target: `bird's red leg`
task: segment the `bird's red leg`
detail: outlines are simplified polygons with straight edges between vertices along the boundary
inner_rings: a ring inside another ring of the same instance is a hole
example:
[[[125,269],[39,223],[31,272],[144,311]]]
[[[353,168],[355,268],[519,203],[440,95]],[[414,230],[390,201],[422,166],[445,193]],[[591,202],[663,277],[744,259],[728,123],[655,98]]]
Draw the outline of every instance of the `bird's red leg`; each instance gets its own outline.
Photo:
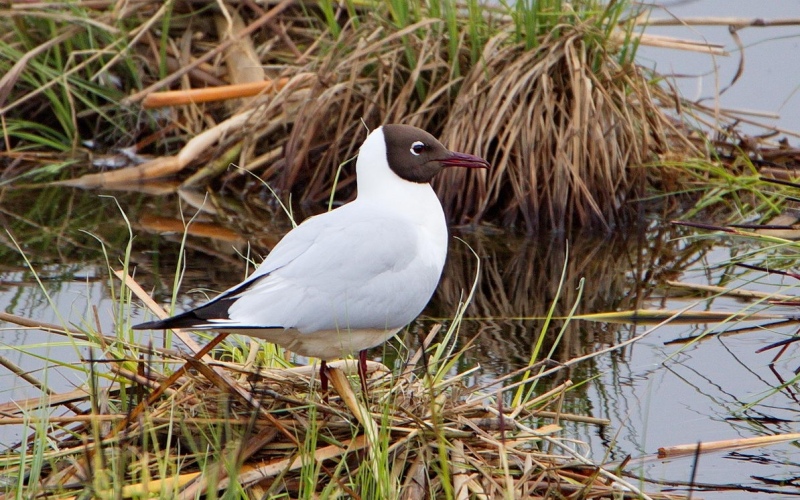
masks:
[[[321,391],[323,394],[323,396],[326,400],[328,396],[328,385],[329,381],[328,376],[328,369],[327,364],[325,360],[321,360],[320,367],[320,375]]]
[[[363,392],[365,397],[368,395],[368,391],[366,377],[367,365],[366,352],[367,351],[363,350],[359,352],[358,359],[358,371],[362,387]]]

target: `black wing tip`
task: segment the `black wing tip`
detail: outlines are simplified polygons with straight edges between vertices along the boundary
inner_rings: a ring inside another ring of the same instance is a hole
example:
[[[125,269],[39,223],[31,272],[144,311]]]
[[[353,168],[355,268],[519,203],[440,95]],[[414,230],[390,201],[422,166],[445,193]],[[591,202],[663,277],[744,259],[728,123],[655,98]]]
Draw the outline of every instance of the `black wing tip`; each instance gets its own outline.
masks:
[[[202,324],[207,324],[208,320],[200,317],[195,314],[195,311],[189,311],[178,315],[159,320],[142,323],[132,326],[132,330],[160,330],[176,328],[192,328]]]
[[[152,321],[138,324],[131,327],[134,330],[160,329],[159,325],[163,322],[159,320],[160,321]]]
[[[248,281],[201,306],[177,315],[160,320],[152,321],[139,324],[132,327],[133,330],[159,330],[177,328],[193,328],[202,325],[207,327],[210,321],[215,319],[224,320],[229,319],[228,311],[230,306],[239,299],[232,296],[237,294],[258,282],[261,278]]]
[[[162,330],[172,328],[177,328],[177,326],[173,326],[173,322],[169,321],[173,318],[165,318],[167,319],[147,322],[138,324],[131,327],[134,330]]]
[[[179,329],[190,329],[203,325],[206,329],[210,325],[208,320],[191,315],[190,312],[181,315],[154,321],[137,324],[131,327],[134,330],[150,330]],[[276,325],[275,326],[257,325],[235,325],[235,326],[220,324],[218,329],[228,331],[235,334],[237,330],[268,330],[285,329],[285,327]]]

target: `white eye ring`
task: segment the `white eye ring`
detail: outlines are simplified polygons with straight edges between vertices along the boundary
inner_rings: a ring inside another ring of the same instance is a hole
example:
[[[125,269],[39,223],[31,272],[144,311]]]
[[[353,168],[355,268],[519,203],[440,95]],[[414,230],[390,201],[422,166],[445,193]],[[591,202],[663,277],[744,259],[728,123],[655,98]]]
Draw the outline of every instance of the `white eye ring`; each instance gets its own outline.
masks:
[[[419,156],[420,153],[414,150],[418,148],[420,151],[425,148],[423,147],[425,146],[423,142],[421,141],[415,141],[412,145],[410,149],[411,154],[415,156]]]

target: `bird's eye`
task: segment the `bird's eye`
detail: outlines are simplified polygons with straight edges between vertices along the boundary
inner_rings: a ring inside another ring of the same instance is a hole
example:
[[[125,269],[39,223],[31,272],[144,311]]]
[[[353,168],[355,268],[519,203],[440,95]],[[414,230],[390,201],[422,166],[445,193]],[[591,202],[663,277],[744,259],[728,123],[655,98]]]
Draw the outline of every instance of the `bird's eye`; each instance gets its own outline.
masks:
[[[426,148],[426,146],[423,142],[419,141],[415,141],[412,145],[410,149],[411,154],[415,156],[419,156]]]

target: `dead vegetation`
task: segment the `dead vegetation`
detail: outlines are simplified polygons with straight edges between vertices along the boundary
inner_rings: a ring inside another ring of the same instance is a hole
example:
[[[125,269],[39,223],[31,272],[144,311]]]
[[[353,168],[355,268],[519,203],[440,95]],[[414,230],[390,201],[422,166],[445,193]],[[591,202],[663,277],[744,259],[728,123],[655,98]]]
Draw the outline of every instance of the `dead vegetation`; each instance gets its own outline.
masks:
[[[648,189],[675,190],[686,177],[673,159],[719,162],[734,169],[740,156],[752,161],[776,156],[796,166],[798,151],[737,133],[716,123],[721,111],[685,101],[634,62],[635,47],[641,43],[722,55],[722,47],[648,36],[635,30],[648,16],[623,2],[538,2],[532,7],[487,7],[475,2],[444,2],[428,6],[416,2],[336,3],[327,1],[301,3],[285,0],[261,6],[251,2],[214,4],[140,2],[121,5],[99,2],[73,7],[18,3],[7,8],[2,22],[8,28],[0,38],[0,112],[6,149],[4,183],[60,178],[63,184],[88,188],[128,186],[167,176],[182,178],[183,187],[224,187],[246,195],[262,193],[264,187],[243,173],[250,170],[284,196],[309,205],[328,200],[335,185],[337,201],[354,196],[354,166],[341,163],[354,156],[367,131],[383,123],[403,122],[427,129],[451,147],[486,156],[494,166],[490,172],[449,172],[436,181],[450,218],[462,223],[487,222],[532,230],[592,227],[606,231],[627,224]],[[719,133],[715,138],[686,127],[684,116]]]
[[[690,142],[672,139],[676,132],[653,93],[652,85],[631,58],[636,42],[620,19],[624,4],[588,1],[550,4],[541,13],[445,2],[434,11],[421,5],[387,2],[368,7],[358,3],[297,3],[285,0],[262,7],[249,2],[208,7],[187,3],[138,2],[118,9],[112,4],[84,7],[84,18],[65,8],[11,6],[7,12],[14,27],[3,36],[3,50],[19,59],[0,82],[0,114],[6,118],[7,178],[52,175],[53,166],[36,166],[35,155],[57,143],[66,145],[72,156],[91,161],[102,171],[78,177],[86,168],[61,170],[64,184],[85,187],[120,186],[167,176],[180,176],[188,186],[216,185],[243,191],[264,189],[229,163],[253,172],[280,192],[310,204],[327,200],[334,184],[338,201],[354,196],[353,166],[340,163],[355,155],[368,127],[399,121],[429,130],[450,146],[488,157],[494,168],[488,173],[450,173],[436,183],[451,217],[461,222],[487,221],[533,229],[576,225],[610,228],[622,223],[647,186],[646,164],[654,163],[668,149],[699,155]],[[40,59],[54,51],[64,60],[56,69],[65,75],[43,82],[47,62]]]
[[[633,63],[616,61],[617,56],[594,24],[588,22],[555,30],[533,51],[516,44],[504,43],[508,34],[498,35],[487,43],[480,64],[468,74],[444,128],[443,139],[457,148],[478,146],[493,166],[483,187],[487,194],[483,197],[469,196],[474,190],[458,181],[451,171],[438,182],[446,205],[455,213],[468,213],[509,224],[522,220],[529,229],[545,224],[561,231],[575,224],[580,226],[605,225],[606,231],[621,221],[624,203],[643,196],[647,175],[643,165],[654,160],[657,154],[665,150],[668,121],[651,96],[648,82]]]
[[[604,421],[570,413],[562,406],[570,381],[548,385],[547,378],[597,354],[560,364],[541,363],[523,368],[487,385],[468,382],[479,367],[454,370],[463,351],[455,348],[460,315],[446,332],[436,325],[407,363],[391,371],[379,363],[369,363],[370,389],[368,397],[356,396],[355,362],[333,363],[331,378],[334,389],[326,398],[317,393],[316,367],[279,368],[257,341],[220,351],[215,358],[206,355],[213,341],[201,350],[187,334],[175,332],[194,353],[190,356],[90,331],[77,331],[0,313],[0,319],[25,327],[41,329],[90,347],[93,354],[84,365],[73,367],[74,375],[84,372],[87,382],[66,393],[55,393],[33,377],[22,375],[42,389],[45,396],[3,405],[0,425],[17,425],[29,430],[29,436],[0,456],[4,478],[25,478],[9,486],[1,497],[21,496],[124,498],[156,496],[162,498],[341,498],[516,498],[574,496],[578,498],[671,498],[641,493],[637,483],[589,462],[581,444],[560,436],[564,425],[576,422],[601,425]],[[136,294],[147,302],[147,296],[127,277]]]
[[[675,157],[741,153],[729,134],[715,142],[682,127],[664,112],[664,105],[684,111],[685,102],[652,83],[632,61],[626,26],[591,2],[565,3],[549,14],[558,28],[520,37],[518,20],[497,10],[469,16],[397,11],[398,4],[300,4],[286,0],[261,6],[254,4],[85,3],[74,7],[17,3],[3,11],[0,100],[6,168],[3,182],[61,178],[61,184],[90,188],[127,186],[166,176],[180,177],[184,189],[210,185],[249,194],[264,188],[244,173],[250,171],[286,195],[314,204],[328,200],[333,185],[339,201],[353,195],[353,166],[339,164],[355,154],[367,127],[398,121],[429,129],[451,147],[487,156],[495,167],[489,174],[444,177],[436,184],[452,217],[462,222],[492,221],[507,226],[563,228],[575,224],[608,228],[625,223],[630,201],[640,198],[650,183],[669,187],[676,170],[642,168]],[[257,355],[233,361],[188,361],[191,370],[164,386],[169,370],[187,361],[176,353],[93,338],[106,359],[87,366],[111,366],[112,383],[7,406],[3,424],[19,423],[35,432],[5,457],[5,474],[36,493],[67,498],[88,487],[99,496],[194,496],[241,488],[252,498],[282,493],[293,498],[330,494],[376,499],[375,491],[393,491],[401,498],[501,498],[508,495],[645,496],[621,478],[587,462],[557,431],[561,423],[582,417],[564,413],[559,405],[568,382],[506,408],[490,387],[463,387],[469,373],[452,373],[452,352],[440,351],[441,370],[429,378],[421,374],[418,357],[403,371],[375,379],[370,400],[359,401],[340,372],[336,392],[326,403],[313,393],[313,376],[260,370]],[[63,406],[70,413],[43,421],[37,412]],[[166,387],[166,396],[139,407],[157,387]],[[528,267],[515,277],[529,277],[534,270]],[[791,162],[797,151],[780,151]],[[210,97],[201,87],[223,92]]]

